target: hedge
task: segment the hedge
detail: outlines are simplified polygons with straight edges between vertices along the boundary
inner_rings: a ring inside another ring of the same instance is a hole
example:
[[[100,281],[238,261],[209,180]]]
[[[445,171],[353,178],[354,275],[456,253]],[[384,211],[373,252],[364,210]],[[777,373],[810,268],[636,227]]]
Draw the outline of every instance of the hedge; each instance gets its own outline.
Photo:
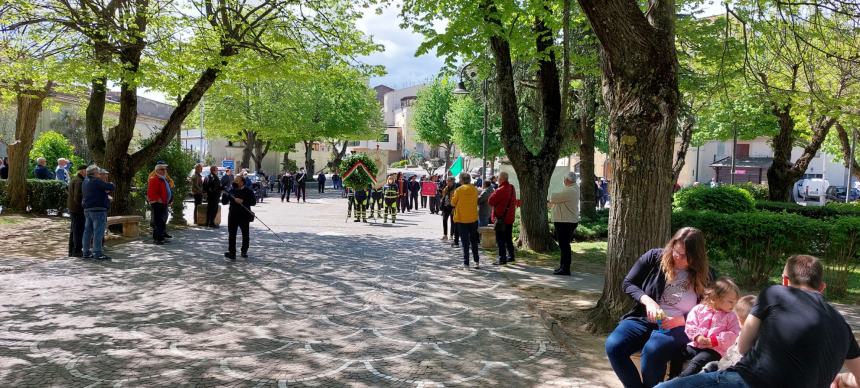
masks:
[[[860,218],[846,217],[830,220],[816,219],[790,213],[756,212],[725,214],[709,211],[674,211],[672,218],[673,230],[688,226],[696,227],[705,233],[709,255],[713,261],[727,260],[731,264],[734,274],[744,286],[760,287],[766,284],[771,277],[778,276],[787,257],[794,254],[811,254],[824,259],[827,270],[828,292],[834,296],[844,296],[847,291],[849,274],[857,267],[860,255]]]
[[[49,210],[53,210],[61,214],[65,208],[67,200],[67,186],[63,182],[55,180],[46,180],[28,179],[27,201],[30,213],[47,214]],[[7,180],[0,180],[0,206],[9,207],[9,197],[7,189]]]
[[[734,186],[720,186],[713,188],[706,186],[697,186],[682,189],[675,193],[673,197],[673,208],[680,210],[709,210],[724,213],[747,212],[755,210],[755,202],[751,194],[747,191]]]
[[[860,206],[856,203],[829,203],[824,206],[804,206],[793,203],[768,201],[756,201],[755,205],[756,209],[769,212],[798,214],[806,217],[820,219],[834,218],[850,216],[853,217],[860,217]]]
[[[734,186],[750,193],[755,200],[767,200],[769,197],[769,187],[765,184],[760,184],[750,183],[737,183],[732,186]]]

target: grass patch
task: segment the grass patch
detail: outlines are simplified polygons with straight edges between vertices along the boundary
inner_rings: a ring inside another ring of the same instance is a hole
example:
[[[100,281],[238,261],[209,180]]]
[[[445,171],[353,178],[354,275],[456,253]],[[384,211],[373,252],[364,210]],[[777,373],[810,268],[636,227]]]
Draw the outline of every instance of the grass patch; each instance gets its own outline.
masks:
[[[26,217],[15,215],[6,215],[4,216],[0,216],[0,225],[8,225],[19,224],[24,222],[28,219]]]
[[[576,242],[572,244],[572,260],[571,269],[575,272],[582,272],[600,274],[604,273],[606,257],[607,241],[594,241]],[[555,251],[547,253],[540,253],[525,249],[517,250],[517,260],[529,265],[552,268],[558,267],[560,255],[560,251]]]

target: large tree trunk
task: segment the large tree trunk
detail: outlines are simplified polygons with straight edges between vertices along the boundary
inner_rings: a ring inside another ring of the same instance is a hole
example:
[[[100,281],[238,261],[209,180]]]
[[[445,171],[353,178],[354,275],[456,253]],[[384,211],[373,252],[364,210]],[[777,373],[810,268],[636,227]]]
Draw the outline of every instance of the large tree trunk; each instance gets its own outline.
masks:
[[[330,163],[332,173],[333,172],[338,172],[339,166],[345,155],[349,142],[345,140],[341,143],[343,143],[342,148],[338,149],[338,141],[330,142],[329,143],[332,148],[332,160]],[[377,166],[380,168],[382,166]]]
[[[767,172],[769,195],[769,200],[787,202],[791,201],[791,191],[795,183],[806,171],[810,162],[820,148],[830,129],[836,123],[835,119],[824,116],[817,118],[812,127],[812,137],[799,158],[792,164],[791,159],[791,152],[794,145],[795,122],[791,115],[792,105],[775,105],[771,112],[777,117],[779,132],[773,139],[772,144],[774,153],[773,162]]]
[[[860,179],[860,164],[858,164],[857,160],[852,153],[852,141],[846,129],[838,121],[835,125],[840,143],[841,148],[843,155],[843,164],[845,168],[849,168],[850,165],[851,175],[855,178]]]
[[[284,171],[288,171],[289,167],[290,163],[289,165],[290,158],[289,160],[289,151],[284,151],[282,161],[282,167]]]
[[[549,180],[559,157],[565,134],[561,127],[562,112],[561,99],[562,94],[555,54],[551,49],[553,44],[553,33],[540,17],[534,21],[534,28],[538,35],[534,43],[537,51],[545,54],[538,63],[536,76],[538,93],[540,98],[540,116],[544,130],[539,154],[535,155],[526,146],[520,127],[517,100],[510,48],[507,36],[500,34],[490,36],[490,45],[495,60],[497,93],[499,101],[502,122],[501,137],[505,151],[519,179],[522,193],[521,223],[519,243],[539,253],[555,249],[556,244],[550,233],[547,217],[547,199]],[[485,2],[485,21],[501,28],[502,24],[497,15],[498,11],[495,4]]]
[[[51,86],[50,82],[43,88],[38,90],[32,89],[22,90],[17,93],[17,108],[15,138],[15,142],[8,146],[8,159],[9,163],[7,188],[10,198],[10,210],[20,212],[26,212],[28,203],[27,198],[27,178],[29,171],[29,154],[33,145],[37,122],[43,107],[43,103]]]
[[[773,156],[773,162],[767,173],[769,196],[769,200],[776,201],[789,202],[791,199],[791,190],[795,181],[801,176],[792,173],[791,153],[794,143],[794,131],[795,123],[791,115],[791,105],[785,105],[780,107],[773,107],[772,112],[777,119],[779,132],[772,140]]]
[[[579,127],[580,139],[579,153],[580,161],[580,199],[581,203],[580,207],[582,215],[587,217],[596,215],[596,208],[598,201],[595,184],[594,161],[595,152],[596,114],[597,107],[596,96],[596,80],[586,80],[579,103],[580,105]]]
[[[601,44],[601,65],[603,84],[603,98],[609,112],[610,158],[615,161],[613,168],[614,183],[610,185],[611,201],[606,273],[603,293],[596,307],[589,311],[589,327],[595,331],[608,331],[617,321],[621,314],[631,306],[632,300],[622,291],[621,282],[637,257],[649,249],[663,245],[670,235],[670,200],[672,192],[672,158],[679,101],[677,70],[678,66],[674,43],[675,1],[652,2],[646,17],[635,0],[578,0]]]
[[[305,167],[307,174],[312,175],[310,174],[315,174],[315,165],[312,154],[313,148],[312,150],[313,140],[309,141],[303,141],[305,148]]]
[[[91,80],[91,88],[90,95],[86,110],[86,119],[85,121],[87,142],[90,153],[97,164],[103,164],[106,146],[104,136],[103,120],[106,106],[106,77]]]
[[[269,141],[264,142],[260,141],[255,142],[253,158],[255,163],[256,170],[261,171],[263,167],[263,161],[265,157],[268,153],[270,148],[271,142]]]
[[[680,173],[685,165],[687,152],[692,139],[693,131],[695,124],[695,116],[690,112],[685,114],[684,115],[683,120],[679,121],[681,142],[672,168],[672,178],[673,183],[677,183]]]

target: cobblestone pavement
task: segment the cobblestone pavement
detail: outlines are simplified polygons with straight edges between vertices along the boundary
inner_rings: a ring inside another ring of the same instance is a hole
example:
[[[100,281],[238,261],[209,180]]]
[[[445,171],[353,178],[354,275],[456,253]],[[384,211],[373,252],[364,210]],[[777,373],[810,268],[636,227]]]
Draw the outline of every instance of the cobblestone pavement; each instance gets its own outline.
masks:
[[[440,218],[423,212],[402,216],[395,225],[344,223],[345,200],[332,196],[299,204],[269,200],[255,211],[287,244],[281,243],[258,222],[252,223],[251,259],[230,262],[223,259],[227,228],[173,231],[174,241],[161,247],[139,240],[110,249],[112,263],[62,259],[0,272],[0,386],[44,387],[197,386],[266,387],[308,386],[323,387],[543,386],[596,387],[580,359],[559,347],[513,292],[498,269],[488,265],[478,270],[462,270],[458,251],[438,241]]]

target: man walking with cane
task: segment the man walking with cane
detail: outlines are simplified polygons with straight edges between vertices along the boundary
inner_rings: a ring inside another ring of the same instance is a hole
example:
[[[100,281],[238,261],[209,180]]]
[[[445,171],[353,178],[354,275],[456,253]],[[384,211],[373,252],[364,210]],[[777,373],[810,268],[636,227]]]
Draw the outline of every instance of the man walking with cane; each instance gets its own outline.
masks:
[[[241,257],[248,258],[247,252],[249,247],[249,223],[255,218],[249,207],[256,205],[256,199],[253,191],[245,186],[245,177],[237,176],[233,183],[233,187],[222,199],[223,204],[229,204],[228,225],[228,251],[224,254],[226,258],[235,261],[236,257],[236,239],[238,229],[241,229],[242,233]]]

